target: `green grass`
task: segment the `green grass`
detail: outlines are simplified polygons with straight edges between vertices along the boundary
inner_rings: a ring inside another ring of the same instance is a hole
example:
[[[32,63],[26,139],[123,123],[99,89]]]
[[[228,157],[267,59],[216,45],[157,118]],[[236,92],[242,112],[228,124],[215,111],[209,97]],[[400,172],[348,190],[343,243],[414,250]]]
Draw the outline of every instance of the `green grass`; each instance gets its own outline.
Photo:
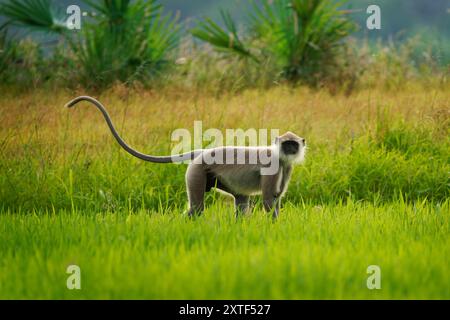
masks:
[[[122,211],[116,213],[96,212],[69,212],[13,214],[0,215],[0,299],[61,299],[78,298],[195,299],[294,299],[411,298],[450,299],[450,281],[448,251],[450,244],[449,202],[439,205],[418,202],[410,205],[399,202],[378,206],[362,202],[328,206],[287,206],[276,224],[258,209],[249,217],[234,221],[231,206],[216,204],[209,208],[205,215],[193,221],[175,212],[160,213],[143,211],[136,212]],[[66,288],[66,267],[72,263],[81,267],[81,291],[71,291]],[[366,270],[369,265],[378,265],[381,269],[381,290],[369,290],[366,285],[367,275]]]
[[[449,90],[412,88],[397,92],[378,90],[364,91],[352,96],[332,96],[322,91],[282,87],[266,91],[255,90],[219,99],[180,92],[130,92],[119,87],[99,98],[106,105],[124,138],[139,150],[156,154],[168,154],[170,134],[175,128],[192,128],[193,120],[204,119],[204,128],[249,128],[262,126],[293,131],[307,138],[309,147],[305,164],[296,168],[279,218],[275,223],[263,212],[257,200],[252,215],[235,221],[231,200],[215,192],[207,196],[207,210],[202,217],[191,221],[182,214],[186,207],[184,180],[185,166],[149,164],[132,158],[115,144],[97,110],[84,106],[69,111],[61,107],[74,95],[61,92],[50,94],[44,90],[22,95],[7,91],[0,98],[0,299],[77,299],[88,298],[187,299],[191,298],[256,299],[350,298],[377,299],[450,299],[450,185]],[[66,269],[72,263],[81,267],[82,291],[71,291],[66,288]],[[369,290],[366,285],[368,265],[378,265],[381,269],[381,290]]]

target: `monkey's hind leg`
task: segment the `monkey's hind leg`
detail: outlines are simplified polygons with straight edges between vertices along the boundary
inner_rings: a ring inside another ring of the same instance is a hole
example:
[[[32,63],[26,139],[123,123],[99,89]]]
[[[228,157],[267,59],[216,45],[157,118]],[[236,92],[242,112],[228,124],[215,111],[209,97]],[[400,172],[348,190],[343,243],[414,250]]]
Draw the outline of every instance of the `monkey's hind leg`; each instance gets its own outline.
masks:
[[[235,201],[235,205],[236,217],[238,217],[242,214],[246,214],[248,212],[249,208],[249,198],[248,196],[240,195],[234,195]]]
[[[207,176],[206,172],[201,164],[191,164],[188,168],[186,174],[186,182],[187,190],[189,201],[189,209],[188,214],[189,216],[200,215],[204,210],[204,200],[206,188]]]

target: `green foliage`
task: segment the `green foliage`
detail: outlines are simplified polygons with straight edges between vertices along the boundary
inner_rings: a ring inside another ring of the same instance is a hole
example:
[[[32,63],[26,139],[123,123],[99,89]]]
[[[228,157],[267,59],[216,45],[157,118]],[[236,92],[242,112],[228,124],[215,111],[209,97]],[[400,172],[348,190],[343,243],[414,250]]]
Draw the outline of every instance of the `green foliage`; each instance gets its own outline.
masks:
[[[236,24],[227,13],[221,13],[225,29],[208,18],[201,22],[191,31],[194,36],[209,43],[219,50],[250,58],[257,62],[270,59],[276,63],[280,71],[287,80],[294,82],[301,80],[310,83],[316,83],[324,78],[329,71],[327,67],[336,67],[336,58],[339,53],[339,49],[344,45],[343,40],[355,29],[355,25],[339,9],[344,3],[326,0],[287,0],[273,1],[265,0],[261,3],[254,3],[252,12],[249,19],[249,29],[245,35],[240,37],[237,32]]]
[[[450,194],[448,173],[450,169],[448,158],[450,151],[450,141],[448,137],[448,121],[441,121],[430,124],[413,125],[400,121],[394,121],[381,113],[377,117],[376,128],[358,137],[353,137],[349,145],[343,145],[341,141],[336,141],[336,151],[330,152],[316,151],[309,155],[310,162],[297,171],[298,178],[293,179],[297,191],[288,195],[289,199],[295,203],[307,201],[312,198],[326,203],[349,197],[355,200],[361,200],[375,202],[396,201],[399,197],[408,200],[426,199],[432,201],[444,201],[449,198]]]
[[[52,0],[10,0],[0,5],[0,14],[10,19],[12,23],[21,26],[37,31],[53,32],[62,33],[67,28],[61,15],[52,4]]]
[[[0,30],[0,81],[5,84],[14,84],[18,86],[31,87],[35,87],[37,83],[48,78],[51,71],[47,62],[43,57],[42,50],[33,41],[24,40],[17,42],[9,37],[5,29],[2,33]]]
[[[89,2],[96,9],[106,17],[96,18],[94,22],[84,26],[81,40],[72,44],[73,51],[78,58],[82,70],[80,74],[81,82],[88,86],[94,86],[104,87],[117,80],[125,83],[137,80],[144,82],[153,77],[167,66],[168,54],[176,47],[178,40],[178,28],[176,20],[172,20],[170,16],[163,16],[160,5],[153,1],[136,1],[132,3],[128,1],[104,1],[102,5]]]
[[[176,19],[162,13],[162,7],[155,1],[104,0],[99,2],[84,1],[99,13],[83,23],[82,31],[78,34],[67,29],[65,25],[56,13],[55,4],[49,0],[31,1],[20,2],[11,0],[3,5],[0,9],[0,14],[4,15],[14,23],[33,30],[52,32],[62,35],[69,45],[74,62],[71,70],[66,70],[71,82],[82,83],[85,87],[104,88],[117,81],[125,83],[137,80],[144,82],[156,75],[166,67],[170,52],[175,48],[178,42],[179,28]]]
[[[7,0],[0,4],[0,14],[7,18],[6,24],[0,27],[4,31],[11,25],[18,25],[28,30],[49,33],[59,40],[57,46],[37,47],[10,37],[2,36],[2,50],[0,58],[2,82],[14,84],[22,88],[29,88],[41,85],[47,81],[58,86],[80,86],[102,90],[116,82],[128,84],[135,82],[163,85],[170,84],[214,92],[218,95],[251,87],[266,88],[287,80],[293,83],[298,81],[316,86],[324,86],[334,93],[341,90],[349,94],[355,89],[382,86],[395,89],[412,80],[429,85],[445,85],[448,81],[448,40],[428,30],[423,31],[423,36],[400,41],[378,42],[358,41],[346,37],[356,27],[349,19],[355,17],[346,14],[343,2],[327,0],[287,0],[254,2],[247,14],[246,27],[242,31],[227,11],[220,11],[221,24],[205,17],[191,32],[195,37],[214,47],[217,52],[212,52],[203,46],[197,46],[190,37],[179,46],[181,32],[177,19],[162,13],[162,6],[156,1],[103,0],[99,1],[87,0],[83,2],[98,14],[83,18],[82,31],[70,31],[66,29],[63,12],[59,10],[57,1],[48,0],[28,1]],[[169,61],[173,59],[174,49],[179,49],[184,62],[171,70]],[[10,62],[7,71],[5,60]]]
[[[245,46],[239,37],[236,25],[228,12],[222,10],[220,13],[226,28],[226,30],[222,29],[219,25],[209,18],[205,18],[204,21],[200,22],[199,26],[191,31],[194,36],[215,46],[219,51],[235,54],[244,57],[249,57],[257,62],[258,60]]]
[[[2,31],[0,28],[0,77],[2,77],[4,72],[6,71],[9,66],[13,63],[13,59],[15,51],[15,47],[13,42],[8,38],[7,31],[5,30]]]

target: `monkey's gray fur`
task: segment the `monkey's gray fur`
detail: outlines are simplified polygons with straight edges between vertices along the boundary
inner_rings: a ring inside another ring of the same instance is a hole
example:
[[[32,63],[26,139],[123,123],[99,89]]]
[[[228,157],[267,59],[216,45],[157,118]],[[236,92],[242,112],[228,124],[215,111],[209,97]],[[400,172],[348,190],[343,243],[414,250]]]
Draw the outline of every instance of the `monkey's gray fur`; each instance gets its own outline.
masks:
[[[273,212],[273,218],[278,217],[281,199],[286,191],[291,177],[293,164],[303,161],[306,148],[306,140],[289,131],[277,138],[274,145],[259,147],[219,147],[211,149],[195,150],[181,155],[171,156],[154,156],[141,153],[129,147],[117,132],[104,106],[94,98],[86,96],[81,96],[69,102],[66,107],[72,107],[81,101],[88,101],[95,105],[102,113],[113,135],[122,148],[137,158],[150,162],[161,163],[171,163],[192,160],[188,167],[186,174],[186,183],[189,202],[189,216],[200,214],[204,211],[204,194],[213,188],[218,189],[232,195],[235,200],[236,214],[245,213],[249,208],[249,197],[258,194],[262,194],[264,209],[268,212]],[[264,175],[264,170],[273,165],[272,161],[277,161],[276,172]],[[261,153],[267,154],[270,158],[269,164],[261,160]],[[223,160],[211,163],[203,160],[207,158]],[[243,163],[237,159],[238,155],[244,155],[245,159]],[[232,154],[232,161],[226,161],[225,155]],[[250,159],[256,159],[253,163]]]

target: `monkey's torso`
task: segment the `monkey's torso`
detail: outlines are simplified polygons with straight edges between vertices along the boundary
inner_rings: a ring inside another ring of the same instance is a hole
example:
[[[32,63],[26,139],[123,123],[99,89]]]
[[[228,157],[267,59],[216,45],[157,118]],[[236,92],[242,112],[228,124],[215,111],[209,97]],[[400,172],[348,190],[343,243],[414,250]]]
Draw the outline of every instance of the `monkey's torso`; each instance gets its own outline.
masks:
[[[214,187],[234,195],[238,194],[243,195],[254,195],[261,194],[261,177],[260,168],[256,167],[244,168],[252,165],[243,165],[239,167],[230,168],[230,171],[223,173],[219,170],[215,171],[214,169],[210,170],[207,175],[208,176],[207,191]],[[232,172],[235,174],[230,174]]]
[[[272,149],[268,148],[264,149],[260,148],[230,147],[220,147],[218,148],[206,150],[200,157],[215,156],[215,160],[223,161],[220,163],[207,164],[200,160],[201,164],[190,164],[193,165],[200,165],[206,173],[206,191],[210,191],[213,187],[234,195],[240,195],[249,196],[263,194],[262,178],[263,179],[262,169],[269,167],[268,163],[263,164],[256,154],[262,150],[267,153],[268,157],[272,156]],[[271,161],[279,161],[278,169],[272,175],[276,185],[273,192],[279,196],[285,191],[291,174],[291,165],[281,162],[277,157],[273,157]],[[230,151],[235,161],[237,157],[237,152],[242,152],[244,164],[226,164],[226,153]],[[249,163],[252,156],[256,163]]]

